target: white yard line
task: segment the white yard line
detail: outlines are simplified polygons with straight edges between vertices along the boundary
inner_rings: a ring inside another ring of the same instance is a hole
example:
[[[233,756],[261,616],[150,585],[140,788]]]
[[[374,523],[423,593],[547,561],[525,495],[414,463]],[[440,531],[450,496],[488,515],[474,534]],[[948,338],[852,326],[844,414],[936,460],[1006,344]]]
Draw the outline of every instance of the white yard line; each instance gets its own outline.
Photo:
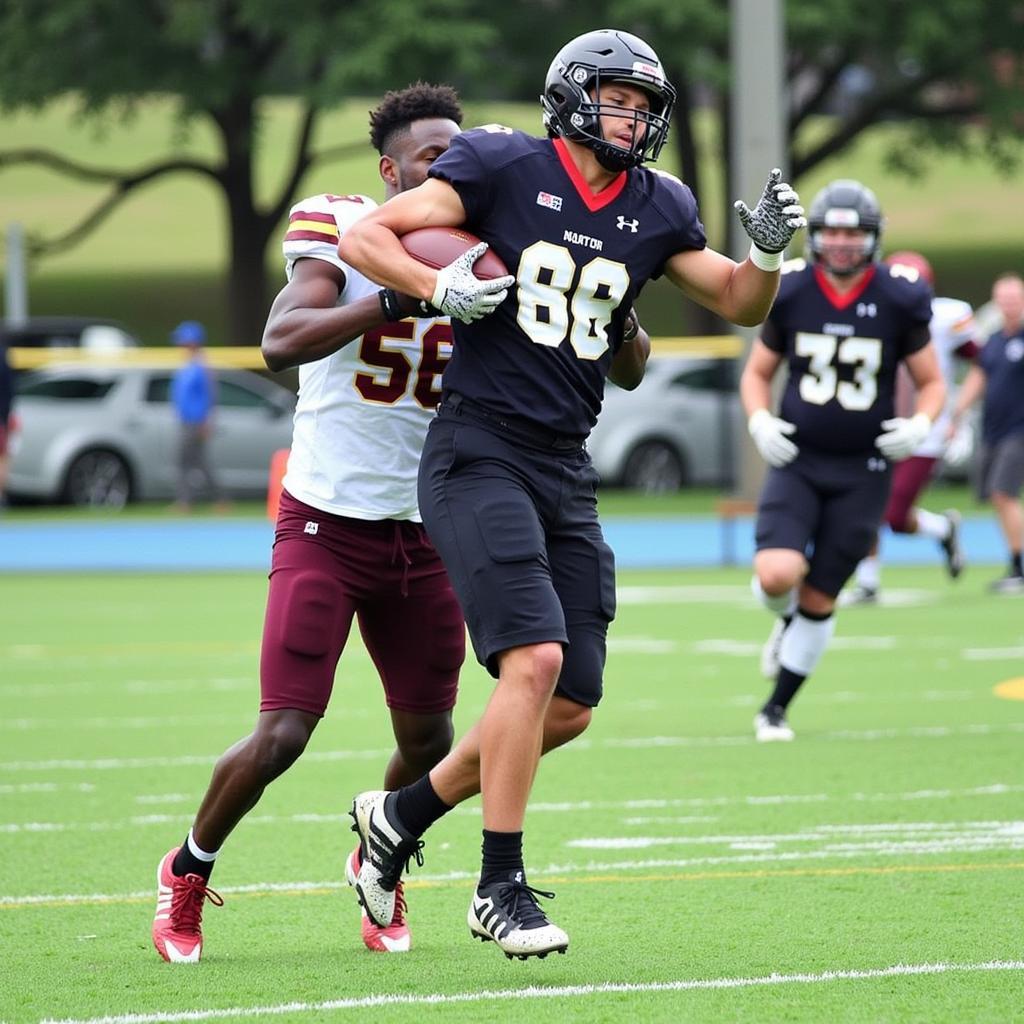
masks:
[[[514,1001],[592,997],[613,994],[662,994],[692,991],[741,989],[783,985],[814,985],[845,981],[863,981],[912,976],[1024,970],[1024,959],[973,963],[940,962],[916,964],[898,964],[881,968],[849,969],[742,977],[727,977],[649,982],[609,982],[591,985],[551,986],[531,986],[510,989],[421,994],[378,994],[312,1002],[293,1002],[259,1006],[200,1009],[115,1015],[93,1018],[46,1020],[41,1024],[164,1024],[243,1017],[247,1018],[389,1006],[433,1006],[456,1004],[497,1002],[505,1005]]]
[[[961,853],[1024,849],[1024,842],[997,847],[983,842],[975,846],[962,842],[945,845],[913,843],[901,844],[874,843],[851,849],[854,844],[834,844],[833,848],[820,850],[764,851],[758,844],[750,843],[751,852],[738,852],[690,857],[649,857],[641,859],[595,860],[567,863],[527,864],[532,880],[574,879],[586,883],[591,876],[599,875],[601,884],[613,884],[608,875],[622,876],[618,881],[631,881],[625,873],[688,869],[727,868],[756,865],[770,872],[785,870],[789,865],[809,863],[845,863],[861,857],[890,857],[889,863],[850,867],[809,869],[810,873],[865,873],[994,870],[1019,869],[1022,865],[1018,863],[932,865],[899,863],[900,858],[953,852]],[[115,893],[41,893],[17,895],[0,895],[0,909],[32,906],[55,907],[152,901],[154,894],[152,889]],[[234,886],[216,885],[221,896],[240,894],[297,894],[348,891],[347,882],[330,879],[325,881],[304,881],[251,884]],[[442,873],[416,873],[406,880],[409,889],[474,881],[480,876],[478,871],[454,870]],[[759,872],[736,872],[758,878]],[[737,844],[738,851],[747,847]]]

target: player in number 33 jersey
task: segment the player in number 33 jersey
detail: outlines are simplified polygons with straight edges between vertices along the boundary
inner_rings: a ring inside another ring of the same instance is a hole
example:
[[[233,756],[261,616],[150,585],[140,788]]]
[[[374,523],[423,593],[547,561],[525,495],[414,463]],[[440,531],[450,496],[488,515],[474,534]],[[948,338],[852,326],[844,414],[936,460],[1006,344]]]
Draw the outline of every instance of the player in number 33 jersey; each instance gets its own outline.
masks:
[[[834,629],[833,611],[840,589],[872,546],[891,488],[893,462],[909,457],[927,436],[945,403],[945,387],[929,332],[932,292],[913,267],[876,263],[883,221],[875,195],[859,182],[838,179],[816,196],[809,211],[808,260],[784,274],[777,299],[744,368],[740,386],[750,434],[770,468],[758,503],[754,593],[778,617],[762,655],[761,670],[776,686],[754,721],[758,741],[793,739],[786,709],[825,651]],[[898,418],[894,411],[897,368],[904,361],[918,390],[914,414]],[[772,378],[784,361],[789,372],[778,417],[770,411]]]

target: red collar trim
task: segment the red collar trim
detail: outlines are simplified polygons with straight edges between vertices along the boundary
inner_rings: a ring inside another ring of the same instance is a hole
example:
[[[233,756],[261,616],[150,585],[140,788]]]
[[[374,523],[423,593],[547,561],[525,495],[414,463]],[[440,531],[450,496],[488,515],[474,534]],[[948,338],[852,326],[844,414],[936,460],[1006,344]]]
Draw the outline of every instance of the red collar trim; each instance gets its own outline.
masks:
[[[833,306],[838,309],[845,309],[860,297],[873,279],[876,269],[874,265],[869,266],[857,286],[845,293],[839,293],[833,287],[819,265],[813,267],[815,277],[821,290]]]
[[[554,138],[553,145],[559,160],[575,188],[580,198],[591,212],[595,212],[605,207],[618,198],[626,185],[627,173],[623,171],[598,193],[593,192],[573,160],[562,138]]]

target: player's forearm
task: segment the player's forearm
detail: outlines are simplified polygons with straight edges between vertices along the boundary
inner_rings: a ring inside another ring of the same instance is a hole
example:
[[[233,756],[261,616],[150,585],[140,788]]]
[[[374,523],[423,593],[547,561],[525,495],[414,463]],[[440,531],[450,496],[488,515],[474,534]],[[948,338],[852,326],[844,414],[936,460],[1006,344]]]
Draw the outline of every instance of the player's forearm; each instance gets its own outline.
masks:
[[[974,365],[968,372],[958,392],[953,411],[954,422],[958,422],[966,412],[985,391],[986,379],[983,371]]]
[[[748,366],[741,375],[739,389],[741,401],[745,414],[748,418],[759,409],[771,409],[771,381]]]
[[[753,327],[764,322],[771,308],[778,290],[780,275],[778,271],[767,272],[759,268],[748,258],[736,265],[732,273],[723,304],[723,315],[730,321],[740,326]]]
[[[373,327],[378,326],[386,321],[378,296],[374,294],[339,307],[325,308],[295,308],[271,311],[261,344],[261,352],[268,368],[274,372],[318,360],[332,354]]]
[[[947,391],[945,383],[941,376],[927,382],[918,389],[915,407],[915,414],[924,414],[933,423],[944,409],[947,396]]]
[[[396,234],[388,228],[367,218],[352,226],[341,239],[338,248],[339,255],[348,264],[372,280],[385,286],[415,297],[429,300],[434,295],[438,272],[421,264],[407,254]]]
[[[651,347],[649,335],[642,327],[638,327],[634,340],[624,342],[615,356],[610,367],[608,377],[614,384],[626,390],[634,390],[643,379]]]

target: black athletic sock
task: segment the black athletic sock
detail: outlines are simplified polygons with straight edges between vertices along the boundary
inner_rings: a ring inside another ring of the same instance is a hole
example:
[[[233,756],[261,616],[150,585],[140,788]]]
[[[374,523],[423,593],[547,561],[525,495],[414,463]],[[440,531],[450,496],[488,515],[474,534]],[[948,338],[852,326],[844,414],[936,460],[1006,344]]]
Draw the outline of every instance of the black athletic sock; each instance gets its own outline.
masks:
[[[403,787],[387,798],[394,803],[384,805],[387,812],[393,807],[401,825],[413,836],[418,838],[436,821],[452,809],[437,795],[427,774],[413,784]]]
[[[188,874],[196,874],[208,881],[216,861],[203,861],[193,855],[188,844],[188,837],[186,837],[172,863],[171,870],[177,877],[183,877]]]
[[[482,853],[483,857],[480,884],[485,885],[506,879],[515,872],[523,870],[522,842],[523,832],[497,832],[483,829]]]
[[[768,705],[775,705],[785,710],[793,699],[807,677],[780,666],[773,692],[766,703]]]
[[[1024,563],[1022,563],[1022,553],[1018,551],[1016,552],[1012,552],[1011,559],[1011,575],[1024,576]]]

